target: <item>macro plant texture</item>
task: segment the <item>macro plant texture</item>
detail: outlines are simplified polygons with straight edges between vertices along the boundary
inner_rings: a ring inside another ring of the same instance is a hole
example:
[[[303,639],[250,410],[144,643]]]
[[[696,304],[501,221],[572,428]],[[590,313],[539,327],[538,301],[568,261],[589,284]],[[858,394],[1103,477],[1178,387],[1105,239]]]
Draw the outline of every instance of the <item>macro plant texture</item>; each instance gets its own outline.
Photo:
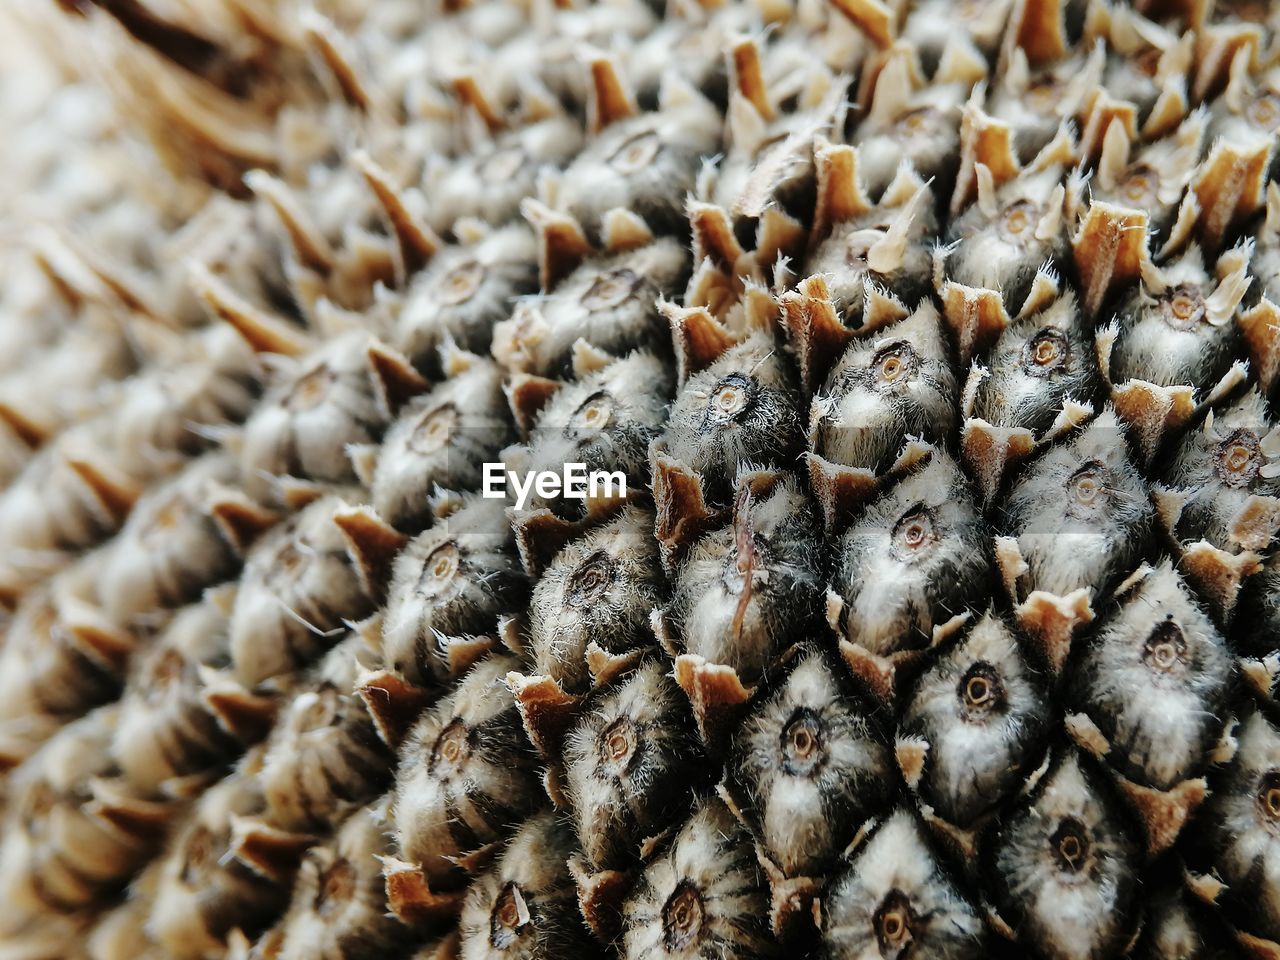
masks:
[[[1280,5],[1240,0],[0,0],[0,960],[1280,960]]]

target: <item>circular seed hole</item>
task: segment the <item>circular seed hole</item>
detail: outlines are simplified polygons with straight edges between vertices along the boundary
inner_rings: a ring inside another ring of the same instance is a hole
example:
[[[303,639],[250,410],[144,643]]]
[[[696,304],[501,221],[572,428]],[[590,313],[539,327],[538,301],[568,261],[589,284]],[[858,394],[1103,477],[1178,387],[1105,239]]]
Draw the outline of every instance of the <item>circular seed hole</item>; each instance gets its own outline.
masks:
[[[704,920],[704,901],[695,885],[690,880],[684,880],[676,888],[665,904],[662,913],[664,940],[667,950],[671,952],[683,951],[691,946],[698,938],[702,929]]]
[[[1084,825],[1074,818],[1068,817],[1063,819],[1050,839],[1050,845],[1053,851],[1058,868],[1063,872],[1071,874],[1078,874],[1086,868],[1090,852],[1090,845]]]

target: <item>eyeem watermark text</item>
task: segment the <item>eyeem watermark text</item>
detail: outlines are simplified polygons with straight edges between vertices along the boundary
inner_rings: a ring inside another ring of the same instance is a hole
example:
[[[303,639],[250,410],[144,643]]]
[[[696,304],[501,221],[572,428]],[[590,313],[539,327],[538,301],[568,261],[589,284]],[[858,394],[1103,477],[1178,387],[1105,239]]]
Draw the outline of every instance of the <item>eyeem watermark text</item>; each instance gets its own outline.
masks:
[[[560,473],[552,470],[520,473],[507,470],[504,463],[487,462],[483,466],[482,497],[493,499],[505,499],[509,488],[515,495],[515,509],[523,509],[532,493],[543,499],[559,498],[582,500],[601,498],[620,499],[627,495],[626,475],[621,471],[588,470],[585,463],[566,463]]]

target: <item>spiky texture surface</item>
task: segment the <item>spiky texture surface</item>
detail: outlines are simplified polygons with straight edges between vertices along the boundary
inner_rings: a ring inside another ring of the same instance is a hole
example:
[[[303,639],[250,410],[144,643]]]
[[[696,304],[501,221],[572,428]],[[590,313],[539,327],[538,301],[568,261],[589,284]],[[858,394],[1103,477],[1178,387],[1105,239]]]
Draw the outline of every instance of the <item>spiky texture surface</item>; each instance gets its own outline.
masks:
[[[0,958],[117,960],[727,958],[1157,960],[1280,956],[1280,184],[1280,13],[1249,0],[598,0],[10,0],[0,23]],[[483,497],[484,464],[557,472],[569,461],[627,475],[627,495]]]

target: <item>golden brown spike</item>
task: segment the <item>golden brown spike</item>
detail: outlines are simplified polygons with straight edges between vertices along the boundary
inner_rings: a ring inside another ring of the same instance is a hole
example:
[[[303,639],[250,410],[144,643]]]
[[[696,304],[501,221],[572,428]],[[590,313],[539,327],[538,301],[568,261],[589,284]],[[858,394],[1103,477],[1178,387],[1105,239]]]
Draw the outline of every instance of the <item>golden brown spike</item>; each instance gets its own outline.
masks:
[[[1138,815],[1145,828],[1148,853],[1152,858],[1170,848],[1176,840],[1190,817],[1206,798],[1208,792],[1206,779],[1200,778],[1184,781],[1169,791],[1160,791],[1133,783],[1125,778],[1116,776],[1116,780],[1122,793]]]
[[[514,374],[505,389],[510,408],[517,426],[526,437],[536,421],[538,414],[555,393],[563,386],[561,381],[525,373]]]
[[[1203,540],[1184,549],[1180,566],[1202,595],[1208,598],[1224,618],[1229,618],[1234,608],[1244,580],[1261,570],[1261,557],[1256,553],[1249,551],[1233,554],[1222,550]]]
[[[635,115],[638,109],[630,86],[615,62],[605,55],[592,56],[588,66],[590,77],[590,97],[588,105],[589,129],[596,134],[609,124]]]
[[[243,554],[265,531],[278,522],[279,516],[257,504],[240,491],[228,488],[218,491],[209,504],[209,512],[222,534],[237,551]]]
[[[129,795],[122,784],[96,778],[90,785],[92,799],[84,805],[84,811],[126,836],[144,841],[155,841],[163,838],[175,813],[174,805],[165,803],[145,800]]]
[[[923,774],[931,745],[922,736],[899,737],[895,743],[895,757],[898,765],[908,786],[915,790]]]
[[[808,876],[787,877],[757,844],[757,857],[766,874],[770,890],[770,917],[771,927],[775,936],[784,938],[803,929],[812,922],[814,905],[821,888],[820,881]]]
[[[855,468],[833,463],[813,452],[807,456],[811,489],[822,511],[826,528],[830,532],[837,532],[854,511],[873,496],[878,484],[873,472],[864,468]]]
[[[896,31],[895,17],[892,8],[882,0],[831,0],[833,6],[863,32],[878,47],[882,49],[888,48],[892,44]]]
[[[733,272],[745,253],[737,239],[727,213],[721,208],[712,204],[694,201],[689,204],[688,214],[693,233],[695,257],[699,260],[708,257],[723,269]]]
[[[1036,644],[1045,662],[1056,675],[1061,672],[1069,654],[1072,640],[1078,630],[1090,623],[1094,617],[1088,590],[1081,588],[1063,596],[1037,590],[1030,593],[1026,599],[1014,609],[1022,627]]]
[[[961,442],[961,449],[966,461],[977,476],[984,499],[989,502],[999,490],[1004,477],[1010,468],[1026,458],[1035,448],[1035,440],[1031,432],[1024,428],[1000,428],[980,419],[970,419],[964,425]]]
[[[456,857],[448,858],[454,863],[469,874],[475,875],[489,868],[503,849],[503,842],[494,842]],[[528,922],[527,908],[522,899],[519,907],[525,911],[523,922]]]
[[[1245,502],[1231,521],[1228,531],[1233,543],[1247,551],[1265,551],[1280,530],[1280,498],[1252,494]]]
[[[431,889],[420,866],[391,857],[381,857],[387,902],[392,913],[409,927],[437,928],[444,922],[456,916],[461,908],[466,890],[436,892]]]
[[[604,249],[612,254],[640,248],[654,242],[654,234],[645,221],[637,213],[621,208],[614,208],[606,213],[603,218],[602,236]]]
[[[455,95],[467,107],[475,111],[491,132],[496,132],[506,124],[499,112],[484,94],[475,76],[467,74],[454,77],[452,84]]]
[[[711,749],[718,751],[723,748],[727,740],[744,715],[751,691],[743,685],[736,671],[731,666],[709,663],[701,656],[686,654],[675,658],[675,680],[689,698],[700,736]]]
[[[539,576],[562,547],[584,531],[584,523],[564,520],[545,507],[522,514],[513,520],[512,525],[523,566],[530,576]]]
[[[1012,41],[1025,52],[1031,66],[1038,66],[1055,61],[1064,56],[1068,49],[1062,0],[1019,0],[1011,19]]]
[[[842,322],[831,299],[829,290],[824,279],[816,275],[801,282],[796,289],[783,295],[780,299],[784,324],[791,335],[799,361],[802,382],[809,391],[815,390],[854,335]]]
[[[317,842],[317,838],[310,835],[285,831],[256,818],[232,816],[230,852],[241,862],[262,876],[274,881],[287,882],[296,870],[306,850]]]
[[[574,376],[580,380],[590,376],[604,369],[617,359],[614,355],[591,344],[584,338],[579,338],[574,342],[572,352],[572,364]]]
[[[73,612],[64,613],[59,624],[71,641],[91,658],[105,663],[114,670],[122,668],[139,645],[137,638],[127,631],[109,622],[93,610],[81,609]]]
[[[407,541],[406,537],[379,517],[372,507],[365,505],[344,507],[334,512],[332,520],[342,533],[364,581],[371,592],[380,592],[389,578],[391,565]]]
[[[1259,51],[1262,45],[1263,34],[1260,25],[1238,22],[1209,24],[1197,32],[1194,62],[1194,79],[1192,83],[1192,99],[1197,102],[1203,102],[1211,99],[1228,87],[1233,71],[1238,63],[1244,63],[1244,71],[1256,70],[1259,64]]]
[[[1199,203],[1200,215],[1196,223],[1196,233],[1203,247],[1209,250],[1217,250],[1230,229],[1263,207],[1267,168],[1272,148],[1271,139],[1261,138],[1252,146],[1240,146],[1221,140],[1202,164],[1190,188]]]
[[[123,475],[112,465],[87,456],[68,456],[66,462],[108,514],[118,522],[126,517],[141,492],[133,480]]]
[[[243,743],[255,743],[264,738],[273,725],[277,711],[277,702],[269,697],[255,695],[229,681],[222,681],[206,690],[202,697],[205,705],[224,729]]]
[[[777,115],[770,100],[761,65],[759,45],[755,39],[750,37],[742,37],[732,43],[728,53],[731,75],[738,92],[750,102],[763,120],[772,121]]]
[[[1143,381],[1134,380],[1112,389],[1111,400],[1117,414],[1131,430],[1144,462],[1149,463],[1155,456],[1167,432],[1178,429],[1188,421],[1195,411],[1194,390],[1189,386],[1162,387]]]
[[[498,640],[493,636],[481,635],[482,636],[441,637],[439,641],[443,649],[444,657],[448,667],[449,677],[458,678],[495,648]]]
[[[1111,744],[1096,724],[1087,714],[1081,713],[1067,714],[1064,720],[1064,726],[1069,735],[1080,748],[1099,758],[1107,756],[1111,750]]]
[[[398,748],[405,735],[421,713],[432,700],[429,692],[388,671],[380,671],[364,675],[358,682],[356,691],[365,705],[382,740],[394,749]]]
[[[381,205],[396,238],[404,273],[411,274],[421,269],[441,247],[443,241],[411,211],[400,191],[393,182],[389,173],[375,163],[365,151],[359,151],[353,156],[353,160]]]
[[[608,686],[634,667],[644,655],[644,650],[634,650],[619,654],[611,653],[603,649],[595,640],[588,642],[585,657],[592,680],[592,687]]]
[[[368,345],[367,354],[370,368],[379,401],[388,417],[394,416],[404,404],[417,395],[426,391],[430,385],[417,371],[405,356],[393,348],[375,339]]]
[[[975,196],[978,188],[978,166],[983,165],[989,170],[993,184],[997,186],[1015,178],[1021,169],[1014,150],[1012,128],[1007,124],[988,115],[978,107],[971,105],[966,107],[962,116],[960,167],[949,208],[953,217],[961,213]]]
[[[521,212],[539,234],[539,258],[541,287],[545,293],[551,291],[558,282],[574,270],[592,251],[591,245],[579,223],[572,217],[554,210],[531,198],[525,198],[521,204]]]
[[[1260,388],[1266,395],[1271,392],[1280,373],[1280,308],[1265,297],[1254,306],[1238,314],[1237,321],[1248,347],[1251,369],[1258,379]]]
[[[967,286],[953,282],[946,282],[940,292],[945,317],[953,331],[959,357],[962,364],[967,364],[975,352],[985,350],[1011,322],[1000,293],[992,290]]]
[[[274,176],[261,170],[255,170],[245,175],[245,182],[255,194],[265,200],[273,208],[284,227],[296,259],[300,265],[326,276],[334,267],[336,255],[329,242],[320,231],[309,214],[286,184]]]
[[[684,384],[689,377],[708,366],[738,341],[705,307],[680,307],[666,300],[658,302],[659,311],[670,321],[676,355],[679,383]]]
[[[1145,211],[1123,208],[1095,200],[1091,205],[1072,243],[1074,260],[1083,285],[1082,295],[1086,314],[1096,317],[1109,293],[1139,279],[1143,265],[1150,261],[1147,243],[1148,217]]]
[[[656,512],[655,530],[664,564],[669,570],[673,568],[685,550],[720,519],[720,512],[707,504],[701,477],[677,461],[663,455],[661,447],[651,448],[652,483]]]
[[[131,311],[154,320],[171,325],[169,318],[150,304],[148,298],[139,289],[140,281],[125,268],[110,261],[83,243],[68,237],[67,243],[83,263],[110,294]]]
[[[1079,147],[1080,157],[1096,161],[1103,151],[1105,139],[1110,132],[1113,125],[1126,134],[1130,142],[1137,140],[1137,108],[1133,103],[1114,99],[1102,92],[1096,97],[1090,111]]]
[[[197,295],[204,303],[212,315],[228,323],[257,352],[296,356],[305,353],[310,345],[306,335],[292,325],[257,308],[241,297],[202,264],[193,263],[190,268],[190,282]]]
[[[916,672],[923,657],[923,651],[905,651],[885,657],[873,653],[861,645],[843,638],[839,644],[840,653],[851,673],[867,691],[883,704],[892,707],[897,703],[900,691]]]
[[[344,100],[350,105],[367,112],[372,107],[372,99],[344,39],[331,21],[313,10],[307,10],[302,19],[306,39],[319,56],[333,78]]]
[[[1234,935],[1237,942],[1246,952],[1247,956],[1260,960],[1280,960],[1280,943],[1262,938],[1236,929]]]
[[[15,436],[30,448],[35,449],[42,445],[51,435],[51,429],[44,427],[23,413],[10,403],[0,400],[0,422],[6,425]]]
[[[632,878],[625,873],[613,870],[593,871],[577,856],[568,860],[568,866],[577,886],[579,906],[584,920],[591,931],[603,944],[616,942],[622,931],[622,904],[632,885]]]
[[[565,733],[581,711],[581,698],[566,693],[555,680],[544,676],[528,676],[512,671],[506,678],[507,687],[512,691],[531,742],[548,762],[555,763],[560,760]]]
[[[780,258],[798,256],[803,250],[806,232],[801,222],[776,206],[768,206],[760,215],[755,241],[755,249],[752,256],[754,262],[745,272],[759,276],[776,264]]]
[[[817,197],[812,235],[812,241],[816,243],[824,237],[832,224],[856,218],[869,212],[874,207],[865,195],[858,180],[856,147],[844,144],[833,144],[823,139],[815,146],[815,160],[817,180]]]

